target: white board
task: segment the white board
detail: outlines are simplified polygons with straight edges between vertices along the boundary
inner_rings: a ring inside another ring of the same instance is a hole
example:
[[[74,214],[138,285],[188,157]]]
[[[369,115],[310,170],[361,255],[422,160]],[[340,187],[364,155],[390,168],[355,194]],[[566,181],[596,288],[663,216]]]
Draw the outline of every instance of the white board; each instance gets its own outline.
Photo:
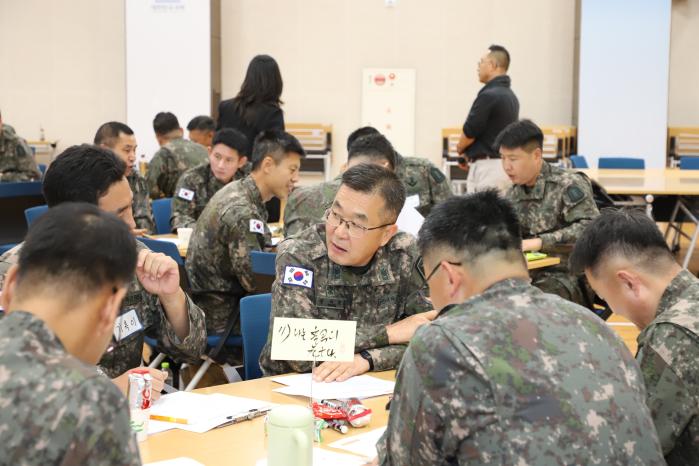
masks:
[[[152,126],[153,119],[159,111],[170,111],[176,115],[181,126],[185,128],[190,119],[198,115],[211,115],[211,45],[210,2],[197,0],[125,0],[125,7],[127,124],[134,130],[137,139],[139,162],[143,153],[148,161],[158,148]]]
[[[373,126],[386,136],[391,142],[396,150],[404,156],[415,156],[415,95],[416,73],[413,69],[369,68],[363,70],[362,83],[362,126]]]

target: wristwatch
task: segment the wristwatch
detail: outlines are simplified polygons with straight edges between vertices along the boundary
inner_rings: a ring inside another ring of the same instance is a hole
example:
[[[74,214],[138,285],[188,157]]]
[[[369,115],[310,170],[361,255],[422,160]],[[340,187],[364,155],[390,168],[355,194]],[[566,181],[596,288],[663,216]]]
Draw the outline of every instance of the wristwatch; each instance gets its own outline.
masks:
[[[358,354],[369,363],[369,371],[374,371],[374,362],[372,357],[370,353],[366,350],[363,350]]]

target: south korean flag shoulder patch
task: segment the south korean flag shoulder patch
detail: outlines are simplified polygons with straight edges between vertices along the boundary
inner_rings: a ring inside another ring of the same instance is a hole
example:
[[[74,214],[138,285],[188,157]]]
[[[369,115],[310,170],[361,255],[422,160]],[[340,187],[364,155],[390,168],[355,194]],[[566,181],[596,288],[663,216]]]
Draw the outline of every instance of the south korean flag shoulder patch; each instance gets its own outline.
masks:
[[[195,193],[194,191],[184,188],[180,188],[178,192],[178,197],[188,201],[192,201],[194,199]]]
[[[313,287],[313,271],[295,266],[286,266],[282,283],[289,285],[305,287],[309,289]]]
[[[265,234],[264,233],[264,224],[262,221],[255,219],[250,219],[249,226],[249,231],[253,233]]]

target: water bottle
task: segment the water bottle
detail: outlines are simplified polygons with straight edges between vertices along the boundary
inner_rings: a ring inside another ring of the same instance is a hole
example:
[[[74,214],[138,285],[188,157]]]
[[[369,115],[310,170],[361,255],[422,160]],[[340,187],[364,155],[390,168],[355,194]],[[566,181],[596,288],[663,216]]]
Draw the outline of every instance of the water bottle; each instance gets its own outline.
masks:
[[[172,387],[173,385],[173,374],[170,368],[169,362],[163,362],[161,365],[161,370],[167,372],[167,375],[164,383]]]

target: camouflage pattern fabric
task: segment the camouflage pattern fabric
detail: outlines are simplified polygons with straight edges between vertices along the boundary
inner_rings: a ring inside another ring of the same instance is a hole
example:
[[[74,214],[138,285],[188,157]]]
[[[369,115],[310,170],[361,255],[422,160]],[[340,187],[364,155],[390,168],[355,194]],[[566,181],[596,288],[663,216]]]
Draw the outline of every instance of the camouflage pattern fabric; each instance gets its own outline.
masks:
[[[396,153],[396,174],[403,182],[408,197],[418,195],[419,197],[419,204],[417,209],[423,216],[427,216],[430,212],[432,207],[446,199],[452,195],[451,187],[445,175],[435,166],[429,160],[418,157],[404,157]]]
[[[210,164],[206,163],[185,171],[178,181],[173,194],[171,224],[173,232],[178,228],[193,228],[210,199],[225,185],[215,177],[210,168]],[[246,176],[246,172],[238,170],[231,181],[239,180]]]
[[[111,352],[104,355],[98,364],[110,378],[114,378],[141,364],[144,339],[146,335],[157,340],[159,349],[177,361],[197,362],[206,349],[206,331],[204,313],[187,295],[187,306],[189,317],[189,333],[184,340],[180,340],[167,318],[158,297],[147,292],[134,275],[122,304],[119,317],[123,316],[134,331],[128,335],[124,335]],[[0,256],[0,275],[4,276],[8,268],[18,260],[21,244]],[[142,243],[137,241],[138,250],[148,248]]]
[[[160,148],[154,155],[148,166],[146,178],[150,192],[150,196],[153,200],[165,197],[173,197],[176,184],[180,176],[187,170],[208,161],[208,152],[204,146],[182,138],[174,138]]]
[[[132,171],[127,177],[133,196],[132,207],[133,215],[137,228],[144,229],[149,233],[156,233],[149,194],[148,186],[145,179],[136,171]]]
[[[447,307],[431,324],[421,327],[411,341],[399,369],[386,432],[377,444],[380,465],[428,465],[469,464],[514,465],[663,465],[663,457],[647,406],[640,370],[625,345],[605,323],[587,310],[553,295],[543,293],[523,279],[505,279],[459,305]]]
[[[272,316],[322,319],[357,320],[355,352],[366,350],[371,354],[377,371],[397,368],[405,349],[406,345],[389,345],[386,326],[410,315],[430,310],[432,306],[423,293],[424,283],[416,267],[419,256],[414,238],[410,235],[399,232],[384,246],[377,251],[367,272],[361,273],[334,263],[328,258],[324,224],[319,224],[279,244],[276,262],[276,277],[272,289]],[[271,324],[267,342],[261,354],[260,365],[265,375],[310,371],[311,362],[291,361],[271,360]],[[285,283],[285,276],[289,267],[305,269],[312,272],[312,286],[308,287]]]
[[[655,318],[639,335],[637,360],[641,368],[647,392],[647,403],[651,411],[666,460],[669,465],[699,465],[699,280],[688,271],[683,269],[673,280],[663,294]]]
[[[189,244],[185,265],[196,301],[205,310],[207,330],[211,333],[217,333],[224,330],[232,312],[235,299],[256,291],[250,258],[250,251],[262,251],[271,247],[271,233],[266,223],[268,215],[259,190],[251,176],[224,186],[213,196],[198,219]],[[239,331],[239,326],[235,326],[235,331]]]
[[[284,233],[285,237],[292,236],[297,234],[313,225],[323,221],[323,217],[326,210],[330,207],[341,184],[341,175],[328,182],[325,182],[310,186],[295,188],[288,198],[284,213]]]
[[[578,277],[571,275],[568,266],[568,258],[575,242],[586,226],[599,212],[593,198],[591,186],[586,178],[573,172],[569,172],[553,166],[544,161],[535,185],[531,188],[521,185],[513,185],[507,193],[507,198],[513,203],[521,226],[523,238],[542,238],[542,252],[561,258],[561,265],[531,271],[532,284],[547,292],[552,293],[579,304],[586,304],[578,282]]]
[[[3,318],[0,327],[0,436],[0,456],[2,464],[25,465],[141,465],[139,450],[129,424],[129,411],[125,398],[112,382],[98,373],[93,366],[87,365],[68,353],[58,338],[42,320],[27,312],[15,311]]]
[[[11,182],[41,180],[41,175],[34,158],[33,152],[24,139],[18,136],[13,128],[7,124],[3,124],[0,134],[0,182]]]

